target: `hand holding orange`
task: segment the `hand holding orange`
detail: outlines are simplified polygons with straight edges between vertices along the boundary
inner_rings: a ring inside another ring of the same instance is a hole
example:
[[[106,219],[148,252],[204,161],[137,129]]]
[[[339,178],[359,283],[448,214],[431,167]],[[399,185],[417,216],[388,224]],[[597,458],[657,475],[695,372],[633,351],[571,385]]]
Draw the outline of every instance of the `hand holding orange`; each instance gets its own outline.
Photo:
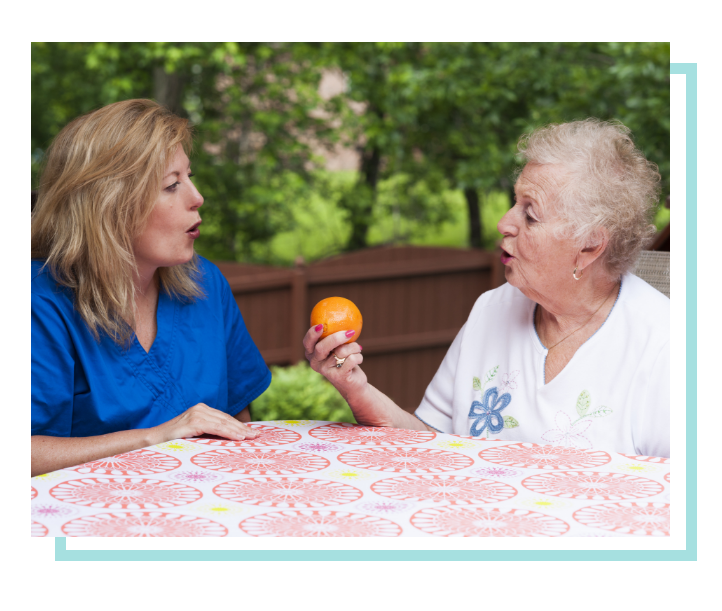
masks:
[[[344,330],[352,330],[356,332],[346,343],[357,341],[360,335],[363,324],[361,313],[355,304],[351,301],[342,297],[329,297],[317,303],[313,308],[310,319],[311,326],[315,327],[319,325],[323,325],[323,331],[320,340],[336,332]]]

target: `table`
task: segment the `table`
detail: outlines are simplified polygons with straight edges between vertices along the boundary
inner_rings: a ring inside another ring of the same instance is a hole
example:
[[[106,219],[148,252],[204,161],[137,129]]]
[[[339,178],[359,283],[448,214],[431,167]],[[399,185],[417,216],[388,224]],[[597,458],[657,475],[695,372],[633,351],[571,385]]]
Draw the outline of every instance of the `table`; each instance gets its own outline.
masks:
[[[291,420],[250,424],[262,433],[256,440],[237,442],[213,436],[177,440],[31,478],[32,536],[274,536],[549,536],[669,536],[670,505],[670,459],[564,447],[327,422]]]

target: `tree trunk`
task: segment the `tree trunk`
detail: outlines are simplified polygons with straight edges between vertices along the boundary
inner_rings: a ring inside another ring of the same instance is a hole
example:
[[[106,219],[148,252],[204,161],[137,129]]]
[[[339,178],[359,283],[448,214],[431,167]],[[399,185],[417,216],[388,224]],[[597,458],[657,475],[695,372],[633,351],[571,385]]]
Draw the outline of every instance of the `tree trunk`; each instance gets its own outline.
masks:
[[[469,188],[465,188],[464,193],[467,203],[469,218],[469,245],[473,248],[482,248],[482,226],[479,203],[478,193],[476,189]]]
[[[184,111],[182,107],[182,95],[185,79],[180,73],[176,73],[168,74],[161,65],[153,68],[153,91],[155,101],[171,110],[175,114],[183,115]]]
[[[361,174],[364,186],[359,185],[358,191],[350,217],[352,228],[352,232],[346,247],[348,251],[356,250],[367,247],[368,232],[373,216],[373,209],[376,198],[376,192],[380,171],[380,165],[381,155],[378,147],[373,147],[369,150],[364,150],[361,159]]]

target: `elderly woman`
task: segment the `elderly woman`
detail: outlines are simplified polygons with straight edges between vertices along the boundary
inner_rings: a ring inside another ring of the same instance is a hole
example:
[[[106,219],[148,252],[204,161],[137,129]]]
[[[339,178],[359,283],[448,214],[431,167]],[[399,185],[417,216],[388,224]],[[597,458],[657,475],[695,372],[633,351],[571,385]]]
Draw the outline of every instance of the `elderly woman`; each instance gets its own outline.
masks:
[[[669,299],[629,272],[654,229],[648,222],[658,196],[659,173],[634,145],[627,129],[620,124],[589,119],[540,129],[521,141],[520,150],[526,163],[515,185],[515,203],[498,224],[507,284],[481,295],[450,348],[414,416],[405,412],[370,384],[361,368],[361,349],[341,332],[319,341],[320,330],[312,327],[304,338],[305,353],[313,368],[329,379],[349,403],[359,424],[436,431],[479,437],[608,450],[637,455],[669,456],[669,428],[670,332]],[[333,354],[346,361],[338,368]]]
[[[32,221],[32,475],[39,474],[182,437],[213,434],[240,441],[258,434],[243,423],[250,420],[246,406],[269,386],[271,375],[248,333],[227,282],[215,266],[194,253],[194,241],[199,237],[203,199],[193,183],[188,155],[192,139],[188,122],[148,99],[119,102],[74,120],[59,133],[50,148]]]

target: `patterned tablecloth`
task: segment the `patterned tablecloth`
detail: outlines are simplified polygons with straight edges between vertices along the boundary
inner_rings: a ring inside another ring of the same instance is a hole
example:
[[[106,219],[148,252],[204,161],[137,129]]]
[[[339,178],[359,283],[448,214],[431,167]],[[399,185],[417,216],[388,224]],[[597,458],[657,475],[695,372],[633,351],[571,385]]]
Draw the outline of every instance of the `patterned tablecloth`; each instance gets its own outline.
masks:
[[[251,424],[263,434],[253,441],[236,442],[214,437],[178,440],[31,478],[32,536],[38,536],[472,536],[669,536],[670,459],[627,455],[607,451],[479,439],[443,434],[310,421],[282,421]]]

